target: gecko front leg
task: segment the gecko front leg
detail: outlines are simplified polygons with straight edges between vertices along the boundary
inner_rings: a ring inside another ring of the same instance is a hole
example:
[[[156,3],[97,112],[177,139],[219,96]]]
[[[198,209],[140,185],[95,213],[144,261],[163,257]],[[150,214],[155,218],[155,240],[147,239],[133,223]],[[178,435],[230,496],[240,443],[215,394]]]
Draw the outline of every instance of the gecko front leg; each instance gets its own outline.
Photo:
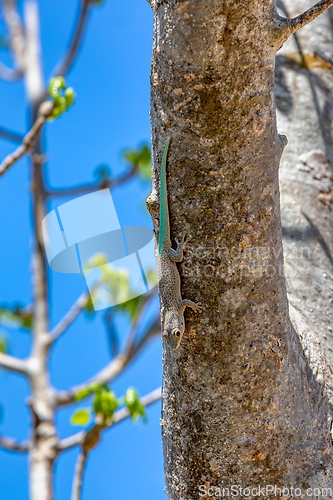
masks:
[[[190,247],[189,246],[188,244],[192,237],[188,235],[186,239],[186,231],[184,231],[181,242],[177,239],[175,239],[177,245],[177,249],[170,248],[168,252],[168,256],[172,262],[181,262],[184,258],[183,254],[183,250]]]

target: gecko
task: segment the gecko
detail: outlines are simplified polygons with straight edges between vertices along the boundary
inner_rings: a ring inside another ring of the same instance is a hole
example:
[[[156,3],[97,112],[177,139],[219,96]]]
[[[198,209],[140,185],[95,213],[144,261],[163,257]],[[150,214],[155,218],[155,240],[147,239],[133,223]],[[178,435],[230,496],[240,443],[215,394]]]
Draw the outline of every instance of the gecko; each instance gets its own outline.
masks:
[[[160,197],[159,218],[158,239],[155,245],[155,253],[157,269],[157,277],[159,293],[161,304],[161,313],[162,335],[172,349],[177,349],[180,345],[185,329],[185,325],[184,312],[187,306],[195,311],[201,312],[205,309],[200,303],[196,303],[190,300],[182,298],[181,291],[181,282],[179,272],[176,263],[183,261],[183,250],[188,247],[191,236],[186,237],[186,231],[184,231],[181,240],[175,239],[177,245],[176,249],[172,248],[170,232],[170,226],[168,200],[166,174],[166,167],[168,151],[171,138],[170,136],[166,143],[162,159],[160,181]],[[153,217],[153,212],[152,205],[154,200],[148,198],[147,205]]]

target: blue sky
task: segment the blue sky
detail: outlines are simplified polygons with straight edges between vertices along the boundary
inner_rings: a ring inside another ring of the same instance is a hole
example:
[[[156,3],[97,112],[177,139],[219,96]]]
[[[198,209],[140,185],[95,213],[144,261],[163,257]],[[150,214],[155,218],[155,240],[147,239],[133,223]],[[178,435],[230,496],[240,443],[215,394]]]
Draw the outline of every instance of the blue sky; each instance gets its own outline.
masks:
[[[132,148],[150,140],[149,105],[149,80],[152,38],[152,12],[146,0],[129,0],[125,3],[106,0],[103,5],[95,7],[91,13],[85,38],[75,65],[67,78],[67,84],[74,87],[78,98],[72,109],[58,120],[48,124],[46,132],[48,185],[54,187],[65,187],[94,181],[93,172],[98,165],[107,163],[116,177],[126,170],[121,153],[128,147]],[[164,499],[164,480],[160,426],[160,406],[158,402],[148,410],[148,425],[134,425],[127,421],[104,433],[101,444],[94,450],[88,461],[83,492],[83,500],[96,498],[121,500],[133,496],[138,499]],[[24,158],[0,179],[0,225],[2,232],[0,243],[0,304],[18,302],[31,304],[31,209],[29,193],[30,174],[28,161]],[[83,314],[56,344],[51,357],[51,378],[55,387],[63,389],[82,381],[96,372],[109,360],[108,345],[102,318],[103,312],[87,319]],[[80,2],[72,0],[39,0],[44,72],[46,78],[63,53],[67,45]],[[24,378],[0,371],[0,403],[4,409],[0,427],[0,433],[25,440],[28,436],[30,416],[24,401],[28,394],[28,387]],[[143,353],[112,386],[119,396],[132,384],[143,395],[161,384],[161,345],[159,337],[153,341]],[[121,225],[151,225],[143,201],[150,190],[149,183],[140,180],[135,180],[112,193]],[[0,451],[0,499],[27,500],[28,490],[27,461],[25,455]],[[22,82],[11,84],[0,81],[0,125],[21,132],[26,131],[27,112]],[[85,287],[84,279],[76,275],[62,275],[50,271],[50,286],[51,314],[53,325],[61,318]],[[77,449],[62,454],[56,465],[55,499],[69,499]],[[28,356],[30,345],[30,333],[0,326],[0,333],[7,337],[11,354],[21,357]],[[66,436],[78,431],[70,423],[73,406],[59,411],[57,420],[60,436]],[[0,138],[0,155],[1,159],[16,146]],[[62,197],[49,205],[49,210],[68,200]],[[6,53],[1,51],[0,58],[3,62],[10,63]],[[123,331],[126,325],[121,318],[118,324]],[[0,22],[0,33],[4,26]]]

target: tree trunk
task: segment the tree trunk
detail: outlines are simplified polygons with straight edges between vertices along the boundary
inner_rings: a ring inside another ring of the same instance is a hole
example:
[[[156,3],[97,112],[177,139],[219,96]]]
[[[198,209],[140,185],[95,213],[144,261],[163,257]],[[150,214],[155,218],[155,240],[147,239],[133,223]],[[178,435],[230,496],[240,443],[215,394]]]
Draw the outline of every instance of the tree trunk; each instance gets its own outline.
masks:
[[[34,242],[33,275],[34,303],[34,313],[33,344],[32,355],[29,361],[30,365],[31,399],[30,405],[33,421],[33,431],[29,456],[30,478],[30,494],[31,500],[53,500],[53,467],[56,454],[56,446],[58,442],[54,422],[54,399],[49,380],[48,363],[49,342],[48,337],[48,312],[46,262],[42,232],[42,222],[45,215],[45,192],[43,167],[44,163],[42,143],[42,137],[38,135],[31,153],[31,170],[33,198]],[[42,73],[39,34],[39,25],[38,6],[35,1],[31,0],[25,4],[26,36],[26,72],[25,77],[26,91],[30,108],[30,120],[29,129],[37,119],[39,107],[43,99],[44,89]]]
[[[281,43],[277,42],[274,4],[272,0],[205,0],[200,2],[190,0],[183,2],[154,2],[154,39],[151,84],[151,105],[153,160],[153,189],[158,192],[161,155],[168,136],[172,136],[167,171],[171,230],[173,241],[185,230],[193,237],[191,249],[180,266],[183,297],[204,303],[206,308],[202,315],[186,312],[186,330],[180,348],[174,351],[163,345],[163,436],[167,495],[169,499],[194,499],[234,485],[255,487],[269,485],[305,488],[333,486],[333,454],[331,433],[332,411],[330,400],[331,373],[325,360],[317,353],[311,360],[302,353],[311,351],[311,325],[307,326],[299,312],[295,331],[289,317],[284,275],[280,214],[278,170],[285,139],[277,135],[274,93],[274,64],[276,52]]]

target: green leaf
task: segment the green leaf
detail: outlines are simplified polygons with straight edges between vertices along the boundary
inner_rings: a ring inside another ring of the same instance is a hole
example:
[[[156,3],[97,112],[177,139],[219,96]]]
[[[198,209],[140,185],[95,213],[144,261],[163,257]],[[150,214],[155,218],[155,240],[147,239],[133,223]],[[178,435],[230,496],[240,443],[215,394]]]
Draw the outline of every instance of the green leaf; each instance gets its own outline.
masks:
[[[8,350],[8,344],[5,338],[4,337],[0,337],[0,353],[6,353]]]
[[[106,386],[100,386],[95,392],[95,396],[93,404],[93,407],[95,414],[101,416],[104,422],[105,423],[109,423],[112,419],[114,412],[118,408],[119,404],[117,397],[114,392],[110,391],[110,389]]]
[[[91,297],[90,295],[89,298],[87,301],[85,308],[85,312],[89,314],[93,314],[95,312],[93,304]]]
[[[28,309],[23,306],[19,305],[15,305],[13,306],[4,306],[0,307],[0,323],[13,327],[19,328],[22,327],[26,329],[31,330],[33,325],[33,313],[32,309]]]
[[[74,103],[75,99],[75,93],[73,87],[66,88],[65,78],[59,76],[51,79],[49,85],[49,94],[52,99],[54,103],[54,110],[52,114],[49,118],[49,120],[53,120],[59,116],[65,111]]]
[[[101,385],[99,384],[91,384],[91,386],[86,389],[79,391],[75,397],[75,401],[78,401],[85,398],[93,393],[101,387]]]
[[[145,409],[141,402],[137,392],[136,391],[133,387],[131,387],[127,389],[124,399],[124,402],[129,411],[131,417],[133,422],[137,421],[139,417],[142,417],[143,421],[146,421],[146,416]]]
[[[71,423],[74,425],[79,425],[84,426],[88,424],[90,420],[90,408],[86,408],[88,409],[80,409],[73,414],[71,418]]]
[[[127,150],[124,154],[124,159],[133,165],[137,170],[140,176],[146,180],[150,180],[152,175],[151,154],[150,148],[144,144],[139,148],[135,150]]]
[[[132,299],[117,305],[117,309],[129,315],[132,320],[136,314],[137,311],[142,302],[145,300],[144,296],[139,296]]]

